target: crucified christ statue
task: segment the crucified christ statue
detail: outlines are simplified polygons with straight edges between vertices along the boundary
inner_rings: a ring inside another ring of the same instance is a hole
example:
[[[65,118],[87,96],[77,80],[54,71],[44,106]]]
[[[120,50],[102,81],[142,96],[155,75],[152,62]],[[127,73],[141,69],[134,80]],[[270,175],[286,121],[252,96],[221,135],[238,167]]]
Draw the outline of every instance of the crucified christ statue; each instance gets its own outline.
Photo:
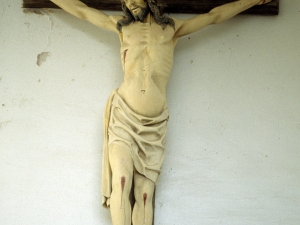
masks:
[[[69,13],[81,19],[87,20],[99,27],[113,31],[118,35],[121,43],[121,58],[124,75],[124,80],[119,89],[113,92],[108,101],[105,114],[105,145],[103,153],[102,184],[103,205],[110,208],[113,225],[151,225],[153,221],[153,212],[152,199],[165,153],[165,137],[167,128],[168,112],[166,101],[166,88],[172,67],[174,48],[180,37],[193,33],[211,24],[216,24],[225,21],[255,5],[267,4],[272,0],[240,0],[214,8],[209,13],[199,15],[187,20],[176,19],[160,14],[156,0],[121,0],[122,8],[126,16],[109,16],[98,10],[89,7],[78,0],[50,0]],[[132,212],[132,207],[129,198],[131,187],[134,191],[135,202]]]

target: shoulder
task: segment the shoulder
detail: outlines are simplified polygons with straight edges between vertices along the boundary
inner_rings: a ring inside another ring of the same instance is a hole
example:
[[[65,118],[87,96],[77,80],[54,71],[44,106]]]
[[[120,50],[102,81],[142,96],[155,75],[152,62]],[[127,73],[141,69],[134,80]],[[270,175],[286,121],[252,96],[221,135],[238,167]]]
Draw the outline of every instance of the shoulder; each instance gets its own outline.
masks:
[[[110,26],[106,28],[108,28],[108,29],[113,31],[117,33],[118,34],[120,33],[117,28],[117,24],[119,20],[123,19],[123,16],[121,15],[109,15],[108,17],[108,21],[107,26]],[[108,25],[109,24],[111,25]]]
[[[120,15],[110,15],[109,17],[112,22],[116,24],[117,24],[118,21],[124,18],[124,16]]]
[[[172,16],[172,18],[174,21],[175,26],[173,38],[174,43],[178,43],[177,42],[179,38],[177,34],[180,29],[181,29],[184,24],[185,20],[174,18]]]
[[[172,17],[173,21],[174,19],[175,27],[175,34],[177,30],[180,29],[180,28],[184,22],[184,20],[175,18]]]

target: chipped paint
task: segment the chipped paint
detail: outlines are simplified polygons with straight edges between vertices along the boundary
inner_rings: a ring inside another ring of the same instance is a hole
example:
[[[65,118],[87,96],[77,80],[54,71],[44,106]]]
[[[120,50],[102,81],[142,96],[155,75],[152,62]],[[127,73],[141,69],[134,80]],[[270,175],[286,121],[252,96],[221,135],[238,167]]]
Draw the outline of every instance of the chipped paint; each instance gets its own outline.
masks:
[[[47,38],[47,46],[50,46],[51,44],[51,34],[53,29],[54,23],[54,22],[48,12],[46,12],[47,14],[48,19],[50,28],[49,31]]]
[[[41,66],[43,62],[46,62],[47,58],[52,54],[49,52],[43,52],[37,55],[37,60],[36,64],[39,66]]]

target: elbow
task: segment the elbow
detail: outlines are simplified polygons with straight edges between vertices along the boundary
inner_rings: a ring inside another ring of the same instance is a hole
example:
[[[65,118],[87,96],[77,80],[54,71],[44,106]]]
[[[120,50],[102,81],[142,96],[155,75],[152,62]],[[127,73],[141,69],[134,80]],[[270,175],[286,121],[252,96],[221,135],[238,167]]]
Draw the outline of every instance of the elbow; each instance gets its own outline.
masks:
[[[210,23],[214,24],[217,24],[223,22],[221,14],[217,12],[212,11],[210,12],[209,13],[211,17],[211,21],[213,21]]]
[[[215,24],[219,24],[225,21],[224,17],[220,16],[222,15],[217,15],[215,18],[213,23]]]
[[[87,16],[83,9],[79,9],[77,12],[77,16],[79,19],[86,20],[87,18]]]
[[[214,24],[218,24],[223,22],[223,20],[219,19],[216,20],[212,23]]]

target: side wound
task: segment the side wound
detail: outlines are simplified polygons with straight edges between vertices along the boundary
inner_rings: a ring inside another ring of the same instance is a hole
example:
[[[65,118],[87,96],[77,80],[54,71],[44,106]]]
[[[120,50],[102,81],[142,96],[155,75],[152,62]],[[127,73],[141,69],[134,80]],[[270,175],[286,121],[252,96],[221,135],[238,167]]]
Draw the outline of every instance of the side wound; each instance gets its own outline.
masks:
[[[128,49],[127,48],[124,52],[124,64],[125,62],[127,53]]]

